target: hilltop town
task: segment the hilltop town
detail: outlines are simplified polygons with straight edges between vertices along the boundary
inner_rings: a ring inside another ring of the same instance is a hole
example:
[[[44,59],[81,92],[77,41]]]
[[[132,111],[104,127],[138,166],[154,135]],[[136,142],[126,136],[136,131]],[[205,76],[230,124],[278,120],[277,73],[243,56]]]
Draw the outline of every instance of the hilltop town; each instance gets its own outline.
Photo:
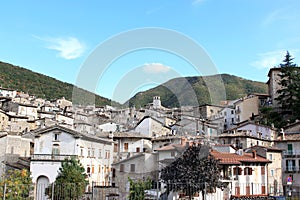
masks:
[[[272,125],[268,126],[261,123],[261,108],[278,106],[276,99],[278,95],[281,68],[271,68],[268,75],[269,79],[267,83],[269,90],[269,94],[262,94],[254,93],[238,99],[229,101],[224,100],[218,105],[205,104],[196,107],[188,106],[177,108],[166,108],[162,106],[163,99],[155,95],[152,102],[142,108],[129,107],[120,109],[110,105],[99,107],[93,105],[87,106],[79,106],[64,98],[51,101],[7,88],[0,88],[0,161],[1,165],[0,176],[4,176],[9,169],[17,170],[28,169],[31,173],[32,181],[37,188],[34,194],[37,199],[45,199],[46,186],[54,182],[62,162],[65,158],[76,157],[80,162],[88,175],[89,186],[86,191],[93,195],[97,195],[111,199],[127,199],[129,192],[128,177],[134,180],[142,180],[149,177],[153,183],[152,195],[157,197],[166,190],[160,182],[159,171],[169,163],[173,161],[192,143],[209,144],[212,155],[220,160],[222,180],[227,186],[207,195],[216,195],[221,199],[229,199],[231,195],[280,195],[288,193],[288,186],[287,177],[292,176],[293,184],[293,194],[298,194],[300,190],[300,122],[296,121],[280,129]]]

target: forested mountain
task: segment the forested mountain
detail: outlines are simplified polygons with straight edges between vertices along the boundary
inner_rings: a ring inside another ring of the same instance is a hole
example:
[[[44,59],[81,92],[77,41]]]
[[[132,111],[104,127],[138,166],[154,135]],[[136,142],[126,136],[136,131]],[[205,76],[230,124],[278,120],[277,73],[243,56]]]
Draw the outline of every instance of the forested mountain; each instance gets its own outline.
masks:
[[[66,83],[42,74],[36,73],[27,69],[2,62],[0,62],[0,86],[4,88],[8,88],[26,92],[32,95],[50,100],[64,97],[69,100],[72,100],[73,86],[72,84]],[[172,79],[161,85],[143,92],[138,93],[123,105],[135,105],[136,107],[140,107],[152,102],[153,96],[160,96],[164,107],[179,107],[179,102],[185,102],[185,105],[191,105],[191,92],[195,94],[198,100],[199,104],[211,103],[210,100],[210,94],[206,86],[207,82],[206,81],[211,79],[213,81],[214,76],[207,76],[205,77],[198,76],[194,77],[184,77]],[[235,76],[226,74],[218,75],[216,76],[221,76],[223,82],[226,92],[226,99],[231,100],[239,98],[251,93],[267,93],[267,86],[265,83],[248,80]],[[97,106],[106,105],[111,105],[112,103],[109,99],[96,95],[95,98],[95,102]],[[85,90],[80,90],[80,96],[79,103],[84,103],[86,96],[91,93]],[[114,105],[120,105],[120,104],[113,102]],[[186,88],[188,84],[189,89]]]
[[[206,77],[197,76],[195,77],[185,77],[172,79],[165,83],[149,90],[142,92],[137,94],[128,101],[129,105],[135,105],[136,107],[140,107],[152,102],[153,96],[161,96],[162,105],[166,107],[176,107],[194,104],[190,96],[196,94],[199,105],[206,104],[211,104],[210,93],[207,87],[207,82],[211,81],[219,81],[219,79],[215,79],[215,76],[204,76]],[[214,84],[218,87],[224,85],[226,94],[225,98],[228,100],[232,100],[237,99],[251,93],[267,93],[267,86],[265,83],[248,80],[235,76],[226,74],[218,75],[223,82],[223,83]],[[214,88],[217,90],[219,88]],[[181,102],[181,105],[178,103]]]
[[[64,97],[69,100],[72,100],[72,96],[73,90],[74,85],[64,82],[58,80],[48,76],[33,72],[27,69],[9,64],[8,63],[0,62],[0,86],[4,88],[14,89],[15,90],[25,92],[29,94],[49,100],[52,100]],[[95,98],[95,104],[99,106],[104,105],[110,105],[112,100],[96,95]],[[84,104],[84,98],[92,93],[85,90],[80,90],[81,95],[77,103]]]

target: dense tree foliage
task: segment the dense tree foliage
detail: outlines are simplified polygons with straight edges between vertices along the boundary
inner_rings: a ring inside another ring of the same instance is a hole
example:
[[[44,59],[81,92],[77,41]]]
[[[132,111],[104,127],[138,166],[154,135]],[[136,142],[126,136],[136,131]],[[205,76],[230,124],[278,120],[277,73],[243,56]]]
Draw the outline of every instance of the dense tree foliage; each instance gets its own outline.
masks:
[[[183,192],[185,194],[191,197],[196,193],[201,192],[204,196],[205,191],[210,192],[214,192],[217,187],[221,187],[220,176],[219,161],[215,159],[215,157],[210,154],[208,146],[194,143],[185,150],[183,154],[179,156],[176,160],[166,167],[161,170],[161,178],[166,185],[167,183],[167,194],[171,191]]]
[[[299,111],[300,83],[300,71],[299,67],[295,64],[293,63],[293,59],[291,55],[290,55],[288,51],[287,53],[284,60],[283,59],[283,63],[280,64],[280,69],[281,73],[279,75],[281,79],[279,83],[281,85],[281,89],[277,90],[278,96],[276,99],[278,102],[280,106],[280,112],[284,117],[287,120],[289,120],[289,122],[293,122],[300,117]]]
[[[65,159],[60,168],[53,187],[52,183],[48,188],[47,187],[46,194],[51,198],[57,200],[62,199],[69,200],[80,199],[80,197],[84,194],[85,190],[86,187],[88,183],[87,179],[87,175],[85,172],[85,170],[79,161],[73,158],[69,159]],[[54,190],[53,189],[54,186]]]
[[[264,125],[273,126],[277,128],[281,128],[285,126],[286,124],[286,122],[283,117],[279,114],[277,110],[272,107],[266,106],[268,107],[262,107],[260,110],[260,123]]]
[[[130,185],[130,189],[129,200],[144,200],[145,198],[145,190],[151,189],[152,183],[151,179],[147,178],[146,180],[132,180],[129,176],[128,178]]]
[[[6,199],[22,200],[23,199],[27,198],[29,195],[29,191],[33,188],[32,181],[29,170],[23,169],[21,170],[9,170],[0,180],[0,187],[2,188],[0,191],[0,197],[3,197],[3,190],[5,187],[5,195]]]

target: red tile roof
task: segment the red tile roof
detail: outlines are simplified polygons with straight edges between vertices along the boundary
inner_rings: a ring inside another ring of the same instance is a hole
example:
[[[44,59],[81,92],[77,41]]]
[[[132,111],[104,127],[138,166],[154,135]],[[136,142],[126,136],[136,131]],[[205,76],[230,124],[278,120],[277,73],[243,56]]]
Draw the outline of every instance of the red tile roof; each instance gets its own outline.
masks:
[[[262,163],[266,163],[270,162],[269,160],[264,158],[257,155],[256,154],[256,158],[254,158],[252,153],[244,153],[243,155],[239,155],[234,153],[222,153],[214,150],[210,152],[215,158],[220,160],[220,164],[232,165],[236,165],[241,164],[246,162],[248,163],[250,162],[255,163],[259,162]]]

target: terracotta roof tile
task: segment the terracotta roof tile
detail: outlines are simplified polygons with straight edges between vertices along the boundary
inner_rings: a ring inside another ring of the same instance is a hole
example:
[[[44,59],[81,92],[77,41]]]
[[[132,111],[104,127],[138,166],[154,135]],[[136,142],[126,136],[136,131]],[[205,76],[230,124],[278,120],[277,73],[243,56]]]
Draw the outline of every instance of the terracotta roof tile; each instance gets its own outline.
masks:
[[[244,162],[250,162],[254,163],[259,162],[266,163],[270,162],[269,160],[264,158],[257,155],[256,154],[256,158],[253,157],[252,153],[244,153],[243,155],[239,155],[234,153],[222,153],[214,150],[210,152],[215,158],[220,160],[220,164],[241,164]]]

